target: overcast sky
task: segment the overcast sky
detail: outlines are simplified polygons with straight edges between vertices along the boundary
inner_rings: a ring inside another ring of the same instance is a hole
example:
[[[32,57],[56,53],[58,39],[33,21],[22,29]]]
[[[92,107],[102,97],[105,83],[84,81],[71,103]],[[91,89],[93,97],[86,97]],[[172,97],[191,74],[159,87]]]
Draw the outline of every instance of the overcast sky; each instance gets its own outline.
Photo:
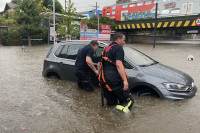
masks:
[[[102,10],[103,7],[108,5],[112,5],[116,3],[116,0],[72,0],[70,1],[74,2],[76,9],[77,12],[79,12],[91,10],[95,8],[96,7],[92,7],[92,6],[96,6],[96,2],[98,3],[99,7],[100,8],[97,8]],[[0,0],[0,11],[3,11],[5,6],[6,2],[10,2],[12,0]],[[62,5],[64,8],[65,0],[60,0],[59,1]],[[67,1],[69,0],[66,0]]]
[[[12,0],[0,0],[0,12],[4,10],[6,2],[10,2]]]
[[[99,7],[98,9],[102,10],[103,7],[108,5],[112,5],[116,3],[116,0],[72,0],[70,1],[74,2],[76,9],[77,12],[79,12],[91,10],[96,8],[91,6],[96,6],[96,1]],[[64,7],[65,0],[59,0],[60,2],[63,6]]]

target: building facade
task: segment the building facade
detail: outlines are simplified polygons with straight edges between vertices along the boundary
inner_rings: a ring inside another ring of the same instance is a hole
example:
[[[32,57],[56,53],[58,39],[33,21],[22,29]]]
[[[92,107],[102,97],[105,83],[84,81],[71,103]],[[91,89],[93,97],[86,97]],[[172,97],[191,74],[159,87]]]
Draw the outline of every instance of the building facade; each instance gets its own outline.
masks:
[[[155,16],[156,2],[158,2],[158,9],[157,14],[158,12],[158,17],[173,17],[180,16],[195,15],[200,14],[200,9],[199,11],[200,5],[200,0],[154,0],[149,0],[143,1],[140,0],[132,2],[129,3],[119,4],[108,6],[103,8],[102,12],[102,16],[106,16],[111,18],[112,19],[120,21],[137,20],[141,19],[145,19],[154,18]]]

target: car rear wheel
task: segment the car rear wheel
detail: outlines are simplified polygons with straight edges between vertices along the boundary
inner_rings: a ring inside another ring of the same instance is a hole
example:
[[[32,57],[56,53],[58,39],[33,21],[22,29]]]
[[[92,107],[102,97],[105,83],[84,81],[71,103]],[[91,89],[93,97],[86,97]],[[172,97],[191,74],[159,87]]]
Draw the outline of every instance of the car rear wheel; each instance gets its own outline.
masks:
[[[50,76],[51,79],[60,79],[56,76],[52,76],[54,75]]]
[[[52,79],[60,79],[59,75],[55,73],[50,73],[46,76]]]

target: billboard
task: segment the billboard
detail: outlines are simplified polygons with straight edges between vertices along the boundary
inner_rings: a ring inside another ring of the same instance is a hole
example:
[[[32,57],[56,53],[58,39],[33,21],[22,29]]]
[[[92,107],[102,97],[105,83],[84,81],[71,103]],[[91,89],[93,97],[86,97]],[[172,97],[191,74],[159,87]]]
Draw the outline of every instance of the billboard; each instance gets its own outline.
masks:
[[[101,28],[102,29],[98,34],[98,30],[97,29],[93,29],[87,26],[89,25],[85,23],[81,23],[80,28],[80,40],[97,40],[106,41],[110,41],[110,32],[111,34],[110,29],[110,25],[102,25]]]
[[[98,34],[96,29],[89,28],[87,23],[81,23],[80,28],[80,39],[83,40],[97,40]]]
[[[99,34],[98,38],[100,39],[98,40],[105,41],[110,41],[110,33],[111,35],[110,25],[102,25],[101,28],[102,29]]]

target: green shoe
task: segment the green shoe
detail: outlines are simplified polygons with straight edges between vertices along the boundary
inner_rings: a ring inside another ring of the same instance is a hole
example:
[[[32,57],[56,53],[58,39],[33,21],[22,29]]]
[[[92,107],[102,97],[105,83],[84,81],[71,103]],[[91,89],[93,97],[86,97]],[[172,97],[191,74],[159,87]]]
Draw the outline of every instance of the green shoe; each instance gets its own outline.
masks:
[[[124,113],[129,113],[130,112],[127,106],[122,110]]]
[[[121,112],[128,113],[129,111],[128,106],[124,107],[121,105],[117,105],[115,108],[118,110],[123,111]]]
[[[117,105],[115,108],[118,110],[123,111],[121,112],[128,113],[129,111],[129,107],[131,107],[133,102],[132,101],[131,99],[126,106],[121,105]]]

